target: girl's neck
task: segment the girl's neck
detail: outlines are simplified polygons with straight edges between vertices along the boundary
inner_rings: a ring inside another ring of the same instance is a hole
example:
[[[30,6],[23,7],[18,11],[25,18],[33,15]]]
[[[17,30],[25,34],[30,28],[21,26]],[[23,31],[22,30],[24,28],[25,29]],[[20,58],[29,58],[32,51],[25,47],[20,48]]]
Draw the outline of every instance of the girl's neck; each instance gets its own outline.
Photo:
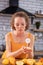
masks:
[[[25,36],[25,31],[21,33],[14,31],[14,35],[18,37],[22,37]]]

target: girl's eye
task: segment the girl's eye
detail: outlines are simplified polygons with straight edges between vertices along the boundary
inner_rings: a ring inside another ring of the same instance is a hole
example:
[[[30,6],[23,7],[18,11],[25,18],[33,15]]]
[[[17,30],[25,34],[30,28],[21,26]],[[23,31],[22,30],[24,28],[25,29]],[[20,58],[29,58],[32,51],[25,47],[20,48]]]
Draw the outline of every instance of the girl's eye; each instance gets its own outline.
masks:
[[[21,25],[24,26],[23,22]]]
[[[20,26],[18,25],[24,26],[24,24],[22,23],[20,24],[16,24],[16,26]]]
[[[16,26],[19,26],[19,24],[16,24]]]

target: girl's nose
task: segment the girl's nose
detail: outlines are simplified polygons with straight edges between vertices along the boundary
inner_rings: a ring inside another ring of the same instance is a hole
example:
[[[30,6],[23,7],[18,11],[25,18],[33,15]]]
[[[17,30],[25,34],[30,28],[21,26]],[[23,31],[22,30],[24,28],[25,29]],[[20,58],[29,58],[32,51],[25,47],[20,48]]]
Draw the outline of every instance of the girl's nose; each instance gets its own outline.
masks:
[[[18,26],[21,27],[21,25]]]

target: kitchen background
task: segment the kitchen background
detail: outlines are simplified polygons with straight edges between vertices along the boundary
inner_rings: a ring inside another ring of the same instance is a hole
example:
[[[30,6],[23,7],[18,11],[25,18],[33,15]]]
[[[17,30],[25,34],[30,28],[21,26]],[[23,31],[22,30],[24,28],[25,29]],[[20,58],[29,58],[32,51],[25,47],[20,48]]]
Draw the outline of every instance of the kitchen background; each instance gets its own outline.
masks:
[[[31,16],[30,17],[31,21],[30,26],[30,32],[36,36],[35,43],[34,47],[35,51],[39,51],[42,52],[40,55],[43,55],[43,4],[43,0],[18,0],[18,1],[18,6],[23,9],[26,10],[26,11],[31,13],[35,15]],[[4,45],[5,47],[5,34],[10,31],[11,31],[10,25],[11,13],[10,15],[5,13],[4,15],[1,11],[7,8],[8,6],[9,8],[9,0],[0,0],[0,50],[5,50],[2,48],[6,48],[2,46]],[[35,22],[37,22],[37,21],[41,23],[39,30],[37,30],[35,26]],[[38,14],[38,16],[37,16],[34,14]],[[16,6],[16,5],[17,4],[13,5]],[[14,1],[14,0],[11,0],[13,1]],[[39,53],[37,54],[39,55]],[[17,0],[15,0],[16,1],[17,1]],[[32,17],[32,18],[31,19],[31,17]],[[28,31],[29,31],[29,30],[28,29]],[[16,3],[16,2],[15,2],[15,3]]]

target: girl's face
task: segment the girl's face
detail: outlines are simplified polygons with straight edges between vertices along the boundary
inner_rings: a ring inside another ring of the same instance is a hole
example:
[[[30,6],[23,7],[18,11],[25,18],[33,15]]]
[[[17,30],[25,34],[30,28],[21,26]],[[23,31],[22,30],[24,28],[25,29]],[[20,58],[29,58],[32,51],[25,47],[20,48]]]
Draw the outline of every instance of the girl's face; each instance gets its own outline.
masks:
[[[20,33],[25,31],[26,25],[26,23],[25,18],[21,17],[16,17],[14,20],[14,26],[17,32],[21,32]]]

